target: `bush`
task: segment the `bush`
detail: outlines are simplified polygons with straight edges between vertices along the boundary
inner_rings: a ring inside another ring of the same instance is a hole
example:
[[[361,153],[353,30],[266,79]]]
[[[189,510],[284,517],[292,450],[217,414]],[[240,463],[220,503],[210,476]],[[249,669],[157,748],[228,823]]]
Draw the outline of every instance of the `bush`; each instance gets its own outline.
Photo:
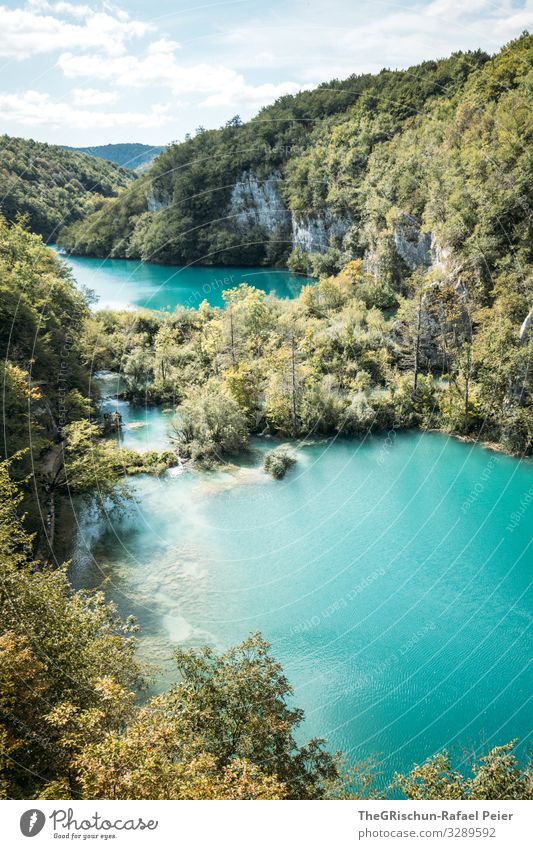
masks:
[[[294,466],[296,462],[296,458],[284,446],[267,452],[265,456],[263,465],[264,471],[276,479],[282,479],[290,468]]]
[[[195,395],[190,395],[180,407],[173,425],[180,453],[194,460],[215,460],[226,454],[234,454],[248,446],[248,434],[245,416],[236,401],[224,393],[217,384],[208,384]]]

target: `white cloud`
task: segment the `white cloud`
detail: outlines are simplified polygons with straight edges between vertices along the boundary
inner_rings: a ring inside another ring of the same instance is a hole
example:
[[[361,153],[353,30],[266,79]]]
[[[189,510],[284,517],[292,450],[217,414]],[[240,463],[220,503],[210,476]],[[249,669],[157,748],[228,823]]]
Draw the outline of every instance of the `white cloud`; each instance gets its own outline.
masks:
[[[67,49],[98,49],[110,55],[119,55],[124,52],[126,43],[131,39],[141,37],[153,30],[153,26],[145,22],[131,19],[115,11],[98,11],[88,6],[81,6],[76,11],[79,15],[73,12],[74,6],[68,3],[59,3],[55,5],[33,3],[23,9],[11,9],[0,5],[0,55],[18,60],[28,58],[36,54]],[[62,13],[73,14],[80,20],[76,23],[72,23],[54,15],[54,11],[58,14]]]
[[[57,63],[67,78],[83,78],[104,80],[124,88],[142,88],[150,86],[160,86],[168,88],[176,96],[193,93],[205,96],[200,105],[206,107],[244,104],[256,108],[270,102],[283,94],[294,93],[303,88],[300,83],[289,80],[274,84],[253,85],[246,82],[244,76],[231,68],[221,64],[200,63],[188,65],[178,62],[174,53],[177,44],[164,38],[149,45],[145,56],[140,58],[131,54],[116,57],[93,54],[75,54],[69,51],[60,55]]]
[[[250,85],[246,83],[243,76],[236,73],[232,80],[217,92],[209,96],[201,102],[199,106],[236,106],[244,104],[251,108],[258,108],[271,103],[282,95],[293,94],[305,89],[310,89],[314,87],[313,83],[304,86],[295,82],[288,81],[277,84]]]
[[[495,3],[494,0],[434,0],[427,8],[427,14],[430,16],[441,16],[451,18],[456,18],[483,11],[491,13],[497,12],[498,8],[503,5],[509,7],[509,3]]]
[[[118,99],[118,94],[115,92],[104,91],[92,88],[77,88],[73,90],[73,101],[76,106],[92,106],[107,105],[115,103]]]
[[[108,112],[79,108],[68,103],[60,101],[54,101],[48,94],[33,90],[28,90],[19,95],[9,94],[0,94],[0,118],[22,125],[38,127],[65,127],[83,129],[122,127],[130,126],[151,128],[168,124],[172,119],[170,112],[172,103],[154,104],[147,112]]]
[[[171,40],[165,37],[164,37],[159,40],[151,43],[148,48],[148,54],[168,53],[172,53],[181,46],[178,42]]]
[[[383,67],[404,68],[426,59],[447,56],[453,51],[481,48],[491,52],[498,50],[506,41],[533,27],[533,0],[523,0],[517,3],[512,0],[434,0],[430,3],[404,4],[396,2],[359,2],[347,8],[346,0],[329,0],[327,17],[319,7],[301,0],[294,0],[281,18],[249,18],[217,37],[217,57],[243,73],[253,68],[272,73],[281,69],[290,69],[291,75],[303,80],[326,80],[356,73],[373,72]]]

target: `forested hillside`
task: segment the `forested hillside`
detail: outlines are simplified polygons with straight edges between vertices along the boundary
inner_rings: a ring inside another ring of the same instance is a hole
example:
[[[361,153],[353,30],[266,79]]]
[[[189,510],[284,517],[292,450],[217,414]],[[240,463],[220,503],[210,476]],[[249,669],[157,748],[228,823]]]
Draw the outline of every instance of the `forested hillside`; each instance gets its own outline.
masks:
[[[63,242],[72,252],[105,255],[140,257],[158,262],[187,262],[251,264],[285,262],[293,247],[325,252],[330,244],[339,245],[358,219],[359,191],[372,150],[426,113],[434,101],[447,101],[461,91],[468,77],[489,59],[478,51],[396,72],[386,70],[377,75],[367,74],[325,84],[315,90],[281,98],[244,125],[237,117],[220,130],[198,131],[195,137],[166,149],[143,179],[81,227],[63,234]]]
[[[123,399],[163,404],[174,413],[171,463],[214,465],[247,448],[251,434],[296,438],[393,432],[403,428],[438,429],[522,455],[533,453],[533,360],[530,193],[532,184],[531,37],[524,35],[492,58],[475,51],[401,71],[354,77],[280,100],[245,125],[237,119],[163,151],[147,174],[135,180],[114,165],[60,148],[3,137],[0,232],[0,376],[4,392],[0,472],[0,798],[293,799],[402,796],[415,799],[524,799],[532,796],[531,767],[516,760],[513,740],[465,766],[441,751],[384,787],[369,764],[346,765],[318,739],[301,744],[302,711],[294,707],[290,684],[259,633],[221,654],[209,648],[176,651],[176,684],[163,694],[146,698],[146,670],[136,661],[134,620],[122,620],[103,594],[74,590],[54,545],[56,507],[74,496],[89,499],[94,511],[128,507],[128,476],[138,470],[162,472],[168,459],[151,451],[139,456],[109,438],[90,375],[105,367],[121,374]],[[224,293],[225,307],[156,311],[93,312],[63,263],[33,230],[51,240],[64,222],[62,244],[79,253],[139,257],[161,262],[286,263],[320,277],[293,300],[282,300],[242,284]],[[270,473],[279,478],[295,458],[270,451]]]
[[[479,52],[462,54],[402,71],[360,76],[281,99],[245,125],[236,119],[221,130],[201,132],[187,142],[169,147],[142,178],[84,222],[63,232],[62,243],[73,253],[134,257],[157,262],[252,264],[288,263],[294,269],[318,274],[339,271],[348,261],[362,257],[366,267],[398,292],[415,268],[434,268],[457,276],[461,268],[461,281],[487,299],[500,272],[516,276],[531,257],[530,220],[531,194],[531,93],[532,37],[524,34],[491,59]]]
[[[75,151],[112,162],[124,168],[136,171],[145,170],[158,155],[164,150],[164,146],[154,146],[138,143],[118,143],[88,147],[70,148],[65,149]]]
[[[82,218],[96,208],[104,198],[112,197],[132,179],[131,174],[114,165],[61,147],[3,135],[0,139],[0,212],[10,221],[14,221],[17,215],[26,215],[30,229],[44,236],[47,241],[56,241],[59,230],[64,226]]]

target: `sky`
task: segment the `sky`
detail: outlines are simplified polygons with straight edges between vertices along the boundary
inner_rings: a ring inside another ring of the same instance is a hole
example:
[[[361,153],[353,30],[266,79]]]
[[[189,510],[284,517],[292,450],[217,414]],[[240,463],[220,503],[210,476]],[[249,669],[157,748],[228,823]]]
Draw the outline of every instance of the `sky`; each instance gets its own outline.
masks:
[[[200,126],[216,128],[238,113],[245,120],[280,96],[354,73],[377,72],[383,67],[404,68],[426,59],[443,57],[457,50],[482,48],[491,54],[526,29],[533,30],[533,0],[409,0],[402,2],[355,0],[224,0],[209,2],[183,0],[121,0],[117,3],[44,0],[0,2],[0,132],[55,143],[82,146],[131,141],[159,145],[180,139]]]

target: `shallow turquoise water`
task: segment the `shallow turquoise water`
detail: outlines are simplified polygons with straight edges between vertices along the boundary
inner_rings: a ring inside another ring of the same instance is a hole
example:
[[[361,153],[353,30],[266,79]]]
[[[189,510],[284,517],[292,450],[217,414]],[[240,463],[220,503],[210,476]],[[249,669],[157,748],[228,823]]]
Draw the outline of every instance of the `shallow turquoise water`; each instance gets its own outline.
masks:
[[[273,443],[256,443],[256,455],[234,471],[200,475],[172,472],[162,479],[134,479],[138,500],[125,514],[104,524],[82,514],[74,576],[77,585],[98,586],[108,577],[107,591],[124,614],[135,613],[142,627],[141,655],[162,665],[159,686],[173,678],[170,650],[173,644],[229,646],[259,628],[270,641],[295,689],[295,701],[306,710],[305,735],[326,736],[332,749],[342,749],[353,759],[375,755],[386,779],[446,745],[461,759],[464,746],[474,749],[519,737],[526,742],[531,726],[530,626],[531,622],[531,525],[533,466],[437,434],[413,434],[385,438],[317,443],[298,447],[298,464],[282,482],[273,481],[261,472],[260,453]]]
[[[118,397],[123,389],[120,377],[112,372],[96,372],[92,378],[99,391],[100,399],[100,409],[102,414],[119,413],[122,421],[122,427],[117,436],[117,440],[120,446],[142,452],[148,450],[162,451],[172,447],[172,421],[176,410],[172,407],[164,408],[135,405]]]
[[[292,298],[297,296],[303,284],[310,281],[306,278],[295,275],[284,269],[182,266],[165,266],[124,259],[101,259],[61,255],[72,270],[76,282],[94,291],[98,298],[97,309],[112,309],[147,308],[157,310],[174,310],[178,305],[197,309],[204,299],[212,306],[223,306],[222,292],[245,283],[282,298]]]

